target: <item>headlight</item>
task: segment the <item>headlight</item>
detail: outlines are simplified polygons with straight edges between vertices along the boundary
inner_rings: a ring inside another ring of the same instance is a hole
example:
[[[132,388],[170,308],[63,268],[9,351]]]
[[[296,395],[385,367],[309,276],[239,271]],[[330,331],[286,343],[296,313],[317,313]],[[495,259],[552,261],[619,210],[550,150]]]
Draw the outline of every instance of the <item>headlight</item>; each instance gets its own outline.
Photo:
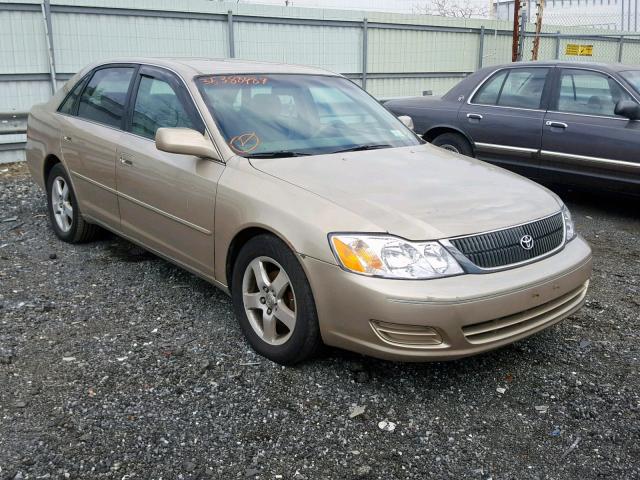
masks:
[[[564,221],[566,236],[566,240],[567,242],[571,240],[576,237],[576,232],[574,224],[570,212],[566,206],[563,206],[562,212]]]
[[[463,273],[462,268],[443,246],[437,242],[411,242],[392,236],[378,235],[334,234],[329,237],[332,249],[341,265],[347,270],[365,275],[401,279],[425,279],[449,276]]]

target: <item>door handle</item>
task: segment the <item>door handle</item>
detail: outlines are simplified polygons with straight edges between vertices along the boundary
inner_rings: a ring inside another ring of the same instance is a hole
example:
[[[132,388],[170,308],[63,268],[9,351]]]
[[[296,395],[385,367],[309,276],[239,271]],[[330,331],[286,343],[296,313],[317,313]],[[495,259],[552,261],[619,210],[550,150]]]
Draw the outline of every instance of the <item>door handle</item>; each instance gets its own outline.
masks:
[[[128,166],[132,166],[133,164],[132,157],[127,156],[123,155],[120,155],[119,160],[122,165]]]
[[[66,142],[72,143],[70,142],[72,142],[72,138],[69,136],[63,136],[63,140]]]
[[[483,118],[484,117],[480,114],[474,113],[468,113],[467,116],[468,119],[477,120],[482,120]]]
[[[568,125],[567,124],[563,122],[553,121],[546,121],[546,126],[553,127],[551,128],[556,128],[567,129],[568,127]]]

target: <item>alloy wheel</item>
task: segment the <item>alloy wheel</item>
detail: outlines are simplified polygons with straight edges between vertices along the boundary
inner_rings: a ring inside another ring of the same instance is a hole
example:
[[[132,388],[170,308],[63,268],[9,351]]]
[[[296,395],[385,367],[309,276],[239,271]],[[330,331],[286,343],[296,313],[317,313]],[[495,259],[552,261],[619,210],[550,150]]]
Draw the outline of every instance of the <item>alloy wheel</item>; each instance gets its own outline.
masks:
[[[71,201],[71,194],[69,186],[64,178],[59,176],[54,179],[51,190],[51,204],[55,220],[60,230],[65,233],[69,232],[73,223],[73,207]]]
[[[290,338],[294,330],[296,322],[296,303],[295,294],[289,276],[281,265],[270,257],[261,256],[252,260],[247,266],[244,273],[242,287],[242,295],[243,303],[247,317],[251,326],[257,335],[266,343],[272,345],[282,345]]]

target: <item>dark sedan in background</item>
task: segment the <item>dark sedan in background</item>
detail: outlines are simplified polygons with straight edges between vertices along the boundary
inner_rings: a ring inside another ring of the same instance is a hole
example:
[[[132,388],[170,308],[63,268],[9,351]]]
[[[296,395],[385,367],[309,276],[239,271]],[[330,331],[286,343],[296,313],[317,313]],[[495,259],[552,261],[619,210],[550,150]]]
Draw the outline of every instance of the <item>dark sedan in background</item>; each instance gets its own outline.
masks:
[[[522,62],[485,68],[467,77],[442,97],[417,97],[389,100],[384,105],[397,115],[408,115],[413,119],[415,131],[426,140],[444,148],[500,165],[537,180],[577,186],[585,186],[640,195],[640,120],[640,67],[586,63],[550,62]]]

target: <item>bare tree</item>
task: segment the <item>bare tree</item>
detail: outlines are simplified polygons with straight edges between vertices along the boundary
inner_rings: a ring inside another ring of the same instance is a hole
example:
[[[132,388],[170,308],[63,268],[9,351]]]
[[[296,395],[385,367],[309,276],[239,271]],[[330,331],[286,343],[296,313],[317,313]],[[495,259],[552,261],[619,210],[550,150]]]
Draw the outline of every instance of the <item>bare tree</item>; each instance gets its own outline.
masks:
[[[473,2],[473,0],[429,0],[428,2],[421,4],[414,5],[414,12],[419,14],[443,16],[448,17],[470,18],[479,17],[488,17],[488,9]]]

